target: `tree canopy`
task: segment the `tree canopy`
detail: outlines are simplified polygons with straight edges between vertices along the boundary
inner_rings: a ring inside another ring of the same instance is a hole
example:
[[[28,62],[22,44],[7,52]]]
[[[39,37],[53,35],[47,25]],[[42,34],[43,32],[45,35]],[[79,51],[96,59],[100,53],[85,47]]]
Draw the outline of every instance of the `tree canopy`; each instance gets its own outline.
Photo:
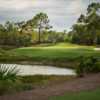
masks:
[[[81,15],[78,19],[76,24],[74,25],[73,26],[73,37],[72,42],[82,44],[92,45],[95,44],[100,44],[100,3],[93,3],[88,6],[86,15],[81,14]]]

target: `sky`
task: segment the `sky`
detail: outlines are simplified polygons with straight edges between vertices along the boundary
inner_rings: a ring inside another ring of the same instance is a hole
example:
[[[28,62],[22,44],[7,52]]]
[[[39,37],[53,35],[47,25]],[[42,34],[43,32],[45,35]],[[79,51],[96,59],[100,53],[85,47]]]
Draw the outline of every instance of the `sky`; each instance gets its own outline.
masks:
[[[61,31],[66,30],[70,30],[71,26],[77,21],[77,18],[81,15],[79,14],[86,13],[86,9],[90,1],[91,2],[100,2],[100,0],[0,0],[0,23],[4,23],[9,20],[10,21],[17,22],[18,20],[18,22],[30,19],[38,13],[41,12],[47,13],[48,16],[50,20],[50,24],[52,25],[54,30]]]

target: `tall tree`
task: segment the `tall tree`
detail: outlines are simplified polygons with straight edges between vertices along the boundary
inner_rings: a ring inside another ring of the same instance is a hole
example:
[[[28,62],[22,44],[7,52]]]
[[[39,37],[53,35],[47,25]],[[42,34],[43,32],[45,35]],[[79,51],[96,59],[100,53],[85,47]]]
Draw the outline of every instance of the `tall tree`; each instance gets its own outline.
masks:
[[[28,22],[32,25],[31,26],[35,27],[33,28],[38,30],[38,43],[42,42],[41,41],[41,35],[44,30],[47,30],[51,28],[51,26],[49,24],[49,20],[47,14],[43,13],[40,13],[38,14],[31,20]]]
[[[97,41],[99,45],[100,43],[98,42],[99,40],[97,39],[100,39],[100,34],[99,36],[100,32],[99,34],[100,30],[100,3],[93,3],[88,6],[86,15],[84,15],[82,14],[78,19],[77,24],[73,25],[73,31],[74,35],[73,33],[73,38],[72,38],[75,43],[76,40],[76,44],[78,41],[78,43],[93,44],[97,44]]]
[[[91,34],[92,34],[94,38],[93,39],[93,43],[96,44],[97,42],[97,30],[99,30],[100,32],[100,3],[93,3],[89,5],[87,9],[87,15],[86,22],[89,24],[87,26],[88,30],[91,30]]]

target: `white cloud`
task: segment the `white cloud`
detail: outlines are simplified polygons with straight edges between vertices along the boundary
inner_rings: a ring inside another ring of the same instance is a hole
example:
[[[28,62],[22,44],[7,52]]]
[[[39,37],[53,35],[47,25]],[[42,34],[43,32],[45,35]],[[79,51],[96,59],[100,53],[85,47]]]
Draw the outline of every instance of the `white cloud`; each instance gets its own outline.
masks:
[[[71,26],[76,21],[80,14],[85,12],[87,7],[88,3],[89,0],[0,0],[0,22],[4,22],[8,20],[12,20],[17,21],[26,20],[32,18],[36,13],[43,12],[47,13],[51,22],[54,26],[55,27],[59,29],[63,29]],[[100,0],[96,0],[96,1],[100,1]]]
[[[82,13],[82,4],[81,0],[72,0],[68,6],[67,7],[67,12],[72,15],[73,13],[73,15]]]
[[[33,6],[33,0],[0,0],[0,8],[5,9],[11,9],[20,10],[28,8]]]

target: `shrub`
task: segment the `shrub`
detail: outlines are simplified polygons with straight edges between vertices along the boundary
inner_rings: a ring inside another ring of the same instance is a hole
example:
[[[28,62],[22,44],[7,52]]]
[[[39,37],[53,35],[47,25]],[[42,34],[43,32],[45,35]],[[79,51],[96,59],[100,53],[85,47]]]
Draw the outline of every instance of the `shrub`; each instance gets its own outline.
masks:
[[[83,76],[85,74],[91,73],[95,73],[100,72],[100,69],[99,64],[97,60],[97,58],[95,58],[92,56],[90,57],[80,57],[79,64],[76,70],[77,75],[79,76]]]
[[[85,64],[84,63],[85,67],[84,69],[86,73],[91,73],[94,72],[92,73],[99,72],[100,72],[100,69],[98,65],[97,64],[97,58],[92,57],[88,57],[86,60],[86,62],[84,62]]]
[[[82,57],[81,56],[80,61],[78,67],[76,68],[76,72],[79,77],[82,77],[84,72],[84,58]]]

